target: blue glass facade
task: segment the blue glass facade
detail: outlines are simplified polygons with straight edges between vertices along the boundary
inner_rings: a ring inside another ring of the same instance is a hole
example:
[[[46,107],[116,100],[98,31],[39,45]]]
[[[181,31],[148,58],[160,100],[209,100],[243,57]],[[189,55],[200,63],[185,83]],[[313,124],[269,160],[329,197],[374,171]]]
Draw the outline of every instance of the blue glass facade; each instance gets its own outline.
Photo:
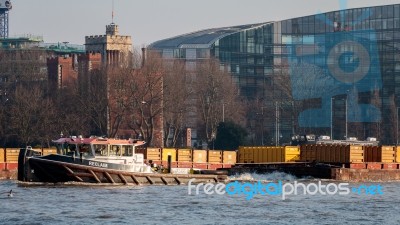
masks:
[[[255,127],[254,122],[262,110],[262,132],[254,128],[256,143],[280,144],[288,141],[293,133],[314,133],[320,135],[332,135],[336,139],[342,139],[346,137],[357,137],[361,140],[371,136],[376,137],[387,145],[399,142],[399,129],[398,124],[400,101],[400,4],[391,5],[343,10],[273,22],[216,29],[210,29],[155,42],[149,47],[161,51],[164,57],[185,59],[189,68],[195,66],[197,60],[215,56],[231,73],[241,90],[242,95],[246,96],[251,100],[260,100],[263,104],[255,106],[253,113],[249,113],[249,127]]]

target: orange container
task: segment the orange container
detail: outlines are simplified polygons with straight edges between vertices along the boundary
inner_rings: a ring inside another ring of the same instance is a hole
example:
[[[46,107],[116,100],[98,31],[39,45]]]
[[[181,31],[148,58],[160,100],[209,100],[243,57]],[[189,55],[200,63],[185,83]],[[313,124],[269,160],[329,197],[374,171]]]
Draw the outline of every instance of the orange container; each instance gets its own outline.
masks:
[[[222,163],[222,151],[220,150],[208,150],[208,158],[207,156],[208,163]]]
[[[18,158],[20,149],[6,149],[5,160],[5,162],[10,163],[16,163],[18,162]]]
[[[345,162],[341,162],[344,163],[357,163],[364,162],[364,151],[362,147],[362,146],[351,145],[347,145],[346,147],[345,154]]]
[[[236,151],[225,151],[227,150],[223,151],[223,163],[226,164],[235,164],[237,161],[237,155]]]
[[[205,150],[193,150],[193,162],[196,163],[206,163],[207,161],[207,151]]]
[[[153,162],[156,161],[161,161],[161,149],[159,148],[135,148],[135,153],[139,154],[143,154],[145,160],[146,159],[147,161],[152,160]]]
[[[389,163],[395,162],[396,158],[395,146],[380,146],[378,153],[378,162],[382,162]]]
[[[42,154],[43,156],[53,154],[57,154],[57,149],[48,148],[44,148],[42,151]]]
[[[192,150],[190,149],[178,149],[177,152],[177,161],[180,162],[190,162],[194,161],[192,159]]]
[[[395,152],[396,156],[396,162],[399,163],[400,163],[400,146],[396,146],[395,150],[396,148],[396,154]]]
[[[1,148],[0,151],[0,163],[6,162],[5,161],[5,152],[3,148]]]

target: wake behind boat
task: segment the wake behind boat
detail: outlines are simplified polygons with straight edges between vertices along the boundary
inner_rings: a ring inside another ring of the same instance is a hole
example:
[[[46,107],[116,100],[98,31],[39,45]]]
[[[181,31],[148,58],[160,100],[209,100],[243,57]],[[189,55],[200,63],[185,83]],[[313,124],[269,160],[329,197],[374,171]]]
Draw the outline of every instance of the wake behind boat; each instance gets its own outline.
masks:
[[[178,184],[187,183],[191,178],[196,178],[196,182],[217,182],[225,180],[226,176],[222,175],[180,174],[165,174],[154,172],[151,167],[144,162],[143,154],[135,152],[135,148],[146,143],[142,141],[133,140],[111,139],[94,137],[88,138],[74,137],[63,138],[53,141],[56,145],[57,149],[57,154],[53,154],[42,156],[40,152],[28,147],[20,151],[18,162],[18,180],[25,182],[36,182],[55,183],[76,182],[106,184],[132,184],[136,185],[145,184]]]

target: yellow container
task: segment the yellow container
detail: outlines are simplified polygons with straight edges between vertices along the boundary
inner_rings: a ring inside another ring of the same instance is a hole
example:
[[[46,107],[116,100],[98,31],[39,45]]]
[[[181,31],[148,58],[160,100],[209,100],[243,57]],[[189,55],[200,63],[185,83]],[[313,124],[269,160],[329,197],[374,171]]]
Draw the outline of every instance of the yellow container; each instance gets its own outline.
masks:
[[[299,161],[300,159],[300,147],[296,146],[285,146],[284,150],[284,154],[283,159],[284,157],[284,162],[290,162]]]
[[[378,162],[383,162],[390,163],[395,162],[396,159],[395,146],[382,146],[381,145],[380,150],[378,153]]]
[[[43,156],[53,154],[57,154],[57,149],[49,148],[44,148],[42,152],[42,154]]]
[[[284,147],[278,147],[276,153],[277,151],[276,157],[276,161],[274,162],[283,162],[285,161],[284,157],[285,153],[284,154],[285,150],[284,152]]]
[[[192,162],[192,150],[190,149],[178,149],[177,152],[177,161],[180,162]]]
[[[243,146],[239,146],[238,155],[238,162],[240,163],[244,163],[245,153],[245,147]]]
[[[274,150],[273,151],[273,147],[266,147],[265,152],[266,150],[266,157],[264,158],[264,162],[272,162]]]
[[[254,163],[254,152],[252,148],[253,147],[244,147],[245,151],[244,152],[244,163]]]
[[[347,145],[346,147],[345,154],[345,161],[341,163],[357,163],[364,162],[364,151],[362,147],[362,146],[351,145]]]
[[[208,160],[206,160],[210,163],[222,163],[222,151],[220,150],[208,150]]]
[[[400,146],[396,146],[396,148],[395,146],[396,151],[395,155],[396,153],[396,162],[399,163],[400,163]]]
[[[0,163],[1,163],[5,162],[4,151],[4,150],[2,147],[0,150]]]
[[[196,163],[206,163],[207,161],[207,151],[205,150],[193,150],[193,162]]]
[[[161,161],[162,157],[161,159],[162,150],[159,148],[147,148],[146,152],[145,153],[145,159],[150,160],[157,161]]]
[[[266,151],[266,148],[264,147],[256,147],[258,152],[258,163],[263,163],[266,153],[265,149]]]
[[[259,147],[257,147],[258,151],[258,159],[257,163],[261,163],[265,162],[265,158],[267,157],[267,147],[263,146]]]
[[[223,151],[223,163],[226,164],[235,164],[237,161],[237,155],[236,151]]]
[[[176,160],[176,149],[168,148],[163,148],[162,151],[162,161],[168,161],[168,156],[171,155],[171,161],[175,162]]]
[[[161,157],[162,150],[159,148],[135,148],[135,153],[139,154],[143,154],[145,160],[146,159],[148,162],[149,160],[156,161],[161,161],[162,158]]]
[[[259,153],[258,154],[258,149],[255,147],[247,147],[247,149],[248,159],[247,157],[248,162],[257,163],[259,163],[258,155]]]
[[[6,149],[6,157],[5,162],[10,163],[14,163],[18,162],[18,158],[20,150],[21,149]]]

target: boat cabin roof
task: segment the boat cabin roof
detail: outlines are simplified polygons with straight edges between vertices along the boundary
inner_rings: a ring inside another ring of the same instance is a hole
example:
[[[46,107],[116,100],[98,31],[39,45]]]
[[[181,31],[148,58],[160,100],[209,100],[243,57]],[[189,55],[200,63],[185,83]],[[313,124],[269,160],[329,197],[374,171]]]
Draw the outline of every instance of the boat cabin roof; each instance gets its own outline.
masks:
[[[94,144],[113,145],[133,145],[137,146],[145,144],[145,142],[131,139],[128,140],[124,139],[117,139],[97,138],[81,138],[73,137],[69,137],[67,138],[60,138],[57,140],[53,140],[54,143],[61,144],[65,143],[72,144]]]

